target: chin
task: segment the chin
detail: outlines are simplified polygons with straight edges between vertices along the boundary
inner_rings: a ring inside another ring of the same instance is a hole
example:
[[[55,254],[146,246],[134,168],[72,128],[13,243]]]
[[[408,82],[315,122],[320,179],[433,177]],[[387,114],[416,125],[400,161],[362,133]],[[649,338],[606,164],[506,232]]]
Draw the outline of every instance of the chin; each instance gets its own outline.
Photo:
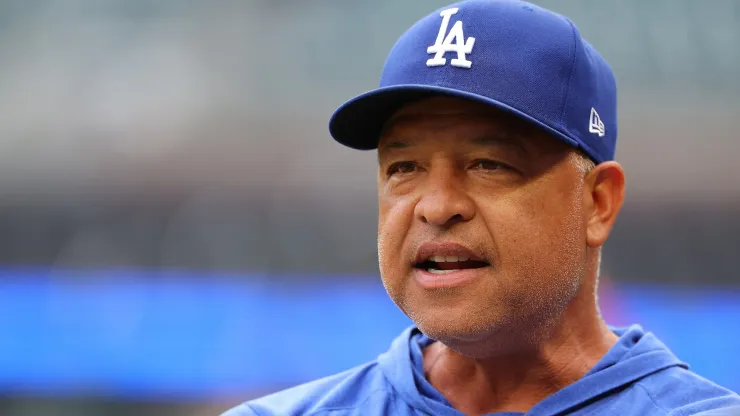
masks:
[[[462,342],[467,343],[482,341],[507,326],[504,320],[491,316],[483,317],[468,311],[459,311],[462,313],[454,313],[458,311],[440,309],[435,311],[408,315],[419,329],[429,337],[435,340],[440,341],[446,344]]]
[[[440,342],[457,353],[474,358],[482,359],[497,355],[513,354],[535,346],[549,333],[549,325],[543,325],[543,322],[516,322],[509,318],[511,314],[496,314],[489,310],[487,315],[475,314],[471,312],[464,314],[456,314],[449,311],[435,311],[440,313],[414,314],[409,315],[419,329],[430,338]]]

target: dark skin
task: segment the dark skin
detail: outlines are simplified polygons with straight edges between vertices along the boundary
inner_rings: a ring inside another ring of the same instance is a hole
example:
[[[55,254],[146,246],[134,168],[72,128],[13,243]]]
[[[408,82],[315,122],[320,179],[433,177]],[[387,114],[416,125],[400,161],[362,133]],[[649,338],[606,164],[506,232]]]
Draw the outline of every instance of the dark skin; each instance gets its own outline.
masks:
[[[392,299],[435,342],[424,350],[424,370],[427,378],[457,409],[470,416],[503,411],[526,412],[538,402],[582,377],[618,340],[602,320],[597,307],[596,292],[600,249],[609,235],[624,198],[624,172],[617,162],[605,162],[588,171],[575,149],[532,126],[488,106],[457,99],[437,97],[405,106],[387,123],[378,146],[379,167],[378,176],[379,214],[378,248],[382,280]],[[475,277],[461,286],[439,289],[422,288],[413,278],[418,247],[428,242],[461,244],[485,260],[487,266],[475,270]]]

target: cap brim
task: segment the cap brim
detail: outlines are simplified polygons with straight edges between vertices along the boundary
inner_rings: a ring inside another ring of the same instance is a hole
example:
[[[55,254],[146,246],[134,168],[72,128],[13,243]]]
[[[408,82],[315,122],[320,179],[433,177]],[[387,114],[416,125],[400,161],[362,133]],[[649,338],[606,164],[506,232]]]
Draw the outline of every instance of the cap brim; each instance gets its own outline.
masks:
[[[489,105],[518,117],[539,127],[554,135],[571,146],[578,147],[577,142],[563,133],[508,105],[493,99],[479,95],[454,89],[436,86],[407,84],[384,87],[362,94],[350,100],[338,108],[332,116],[329,123],[329,132],[337,142],[354,149],[363,150],[377,149],[380,134],[384,125],[392,115],[405,105],[414,101],[434,96],[446,96],[466,99]]]

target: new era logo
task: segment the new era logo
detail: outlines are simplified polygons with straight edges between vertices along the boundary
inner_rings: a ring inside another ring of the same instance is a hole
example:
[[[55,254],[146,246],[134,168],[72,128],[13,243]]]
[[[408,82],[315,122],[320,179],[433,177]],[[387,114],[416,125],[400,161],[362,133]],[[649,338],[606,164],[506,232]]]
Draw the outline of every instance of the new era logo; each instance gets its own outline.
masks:
[[[593,107],[590,114],[589,129],[590,133],[598,134],[600,138],[601,137],[605,136],[605,127],[599,115]]]

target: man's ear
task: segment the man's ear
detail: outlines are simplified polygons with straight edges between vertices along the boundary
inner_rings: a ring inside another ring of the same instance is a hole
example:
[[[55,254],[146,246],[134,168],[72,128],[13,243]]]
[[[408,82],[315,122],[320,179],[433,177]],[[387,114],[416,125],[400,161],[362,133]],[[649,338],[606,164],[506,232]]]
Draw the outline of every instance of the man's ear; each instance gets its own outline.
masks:
[[[603,245],[610,233],[617,216],[622,206],[625,196],[625,176],[622,168],[615,160],[599,164],[588,173],[585,179],[584,196],[589,208],[587,221],[587,244],[592,247],[599,247]]]

